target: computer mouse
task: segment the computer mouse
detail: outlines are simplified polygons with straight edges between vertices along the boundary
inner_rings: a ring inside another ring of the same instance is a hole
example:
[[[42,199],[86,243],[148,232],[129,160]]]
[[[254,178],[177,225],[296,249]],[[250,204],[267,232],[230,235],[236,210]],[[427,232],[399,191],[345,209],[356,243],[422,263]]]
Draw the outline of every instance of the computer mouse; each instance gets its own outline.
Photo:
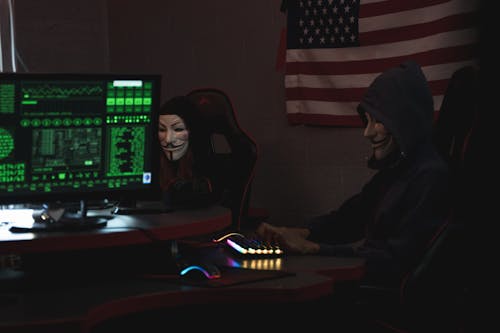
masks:
[[[215,264],[209,263],[198,263],[192,264],[187,265],[180,270],[179,275],[188,279],[193,280],[207,280],[216,279],[221,277],[221,272],[219,268]]]

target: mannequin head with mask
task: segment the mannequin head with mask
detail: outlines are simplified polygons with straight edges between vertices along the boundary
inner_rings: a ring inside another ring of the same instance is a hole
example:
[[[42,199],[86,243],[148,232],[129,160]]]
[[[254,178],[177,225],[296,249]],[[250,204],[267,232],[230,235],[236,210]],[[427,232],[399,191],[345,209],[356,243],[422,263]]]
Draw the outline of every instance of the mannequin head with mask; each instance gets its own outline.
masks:
[[[184,120],[179,115],[173,114],[163,114],[159,116],[158,136],[160,143],[160,145],[166,157],[169,161],[176,161],[185,155],[189,147],[189,131]]]
[[[186,96],[174,96],[161,106],[159,118],[158,137],[160,145],[165,156],[170,161],[177,161],[184,157],[191,150],[197,150],[196,146],[202,138],[202,122],[200,113],[195,104],[190,101]]]
[[[203,149],[209,141],[203,131],[201,115],[196,105],[189,100],[186,96],[174,96],[163,104],[160,109],[158,125],[158,138],[161,150],[161,183],[163,188],[167,188],[173,180],[180,177],[186,179],[192,178],[196,173],[197,162],[198,163],[207,149]]]

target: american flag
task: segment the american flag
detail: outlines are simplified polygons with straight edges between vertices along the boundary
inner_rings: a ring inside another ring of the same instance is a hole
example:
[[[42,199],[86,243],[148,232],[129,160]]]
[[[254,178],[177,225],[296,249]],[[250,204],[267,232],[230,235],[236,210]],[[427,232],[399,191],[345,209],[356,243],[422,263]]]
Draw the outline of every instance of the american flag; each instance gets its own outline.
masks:
[[[287,11],[285,71],[286,111],[289,123],[294,124],[337,126],[362,126],[355,109],[366,89],[376,76],[389,67],[395,66],[411,58],[421,65],[431,87],[436,114],[440,107],[448,81],[455,70],[467,65],[478,64],[479,42],[479,0],[290,0],[283,3],[283,9]]]

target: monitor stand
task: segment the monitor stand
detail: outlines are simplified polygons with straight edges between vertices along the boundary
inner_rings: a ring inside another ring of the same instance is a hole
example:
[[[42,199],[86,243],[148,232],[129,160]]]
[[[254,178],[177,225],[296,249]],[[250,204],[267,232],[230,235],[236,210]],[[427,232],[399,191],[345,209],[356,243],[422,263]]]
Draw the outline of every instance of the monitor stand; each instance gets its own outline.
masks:
[[[18,225],[14,224],[9,230],[13,232],[25,232],[48,231],[58,231],[85,230],[103,227],[107,225],[107,221],[113,216],[104,216],[100,215],[92,216],[87,215],[88,211],[86,201],[80,200],[80,210],[72,211],[63,205],[56,205],[44,204],[42,210],[34,210],[32,216],[34,221],[28,225]]]

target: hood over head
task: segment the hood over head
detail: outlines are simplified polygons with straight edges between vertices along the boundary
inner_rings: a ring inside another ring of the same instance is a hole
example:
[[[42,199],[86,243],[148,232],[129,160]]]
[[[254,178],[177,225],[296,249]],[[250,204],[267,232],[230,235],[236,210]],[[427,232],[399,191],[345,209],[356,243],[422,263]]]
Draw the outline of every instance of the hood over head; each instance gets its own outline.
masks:
[[[176,115],[180,117],[185,123],[185,124],[190,131],[195,131],[200,124],[201,120],[201,116],[200,112],[195,104],[190,101],[186,96],[181,95],[173,97],[162,105],[160,109],[159,115]]]
[[[189,140],[191,149],[192,149],[196,159],[199,159],[206,154],[209,148],[210,142],[208,131],[205,127],[201,112],[197,106],[185,95],[179,95],[171,98],[162,105],[159,111],[159,115],[177,115],[184,121],[186,126],[189,131]]]
[[[426,78],[420,66],[412,61],[406,61],[398,66],[389,69],[380,74],[370,85],[358,107],[360,114],[367,112],[380,122],[391,132],[399,146],[401,153],[405,156],[410,156],[413,152],[422,142],[431,140],[434,109],[432,95]]]

